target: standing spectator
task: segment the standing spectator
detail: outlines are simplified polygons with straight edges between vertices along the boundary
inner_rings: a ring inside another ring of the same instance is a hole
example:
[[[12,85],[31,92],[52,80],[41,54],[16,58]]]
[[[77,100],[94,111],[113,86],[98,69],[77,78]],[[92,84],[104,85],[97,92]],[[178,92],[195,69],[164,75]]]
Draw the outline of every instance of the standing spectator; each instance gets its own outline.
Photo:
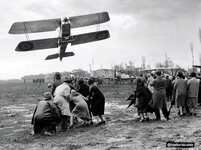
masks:
[[[98,123],[98,125],[100,125],[105,124],[105,120],[103,118],[105,107],[105,98],[101,91],[99,90],[97,86],[95,86],[94,81],[94,79],[90,78],[88,82],[89,86],[90,95],[90,99],[89,99],[91,103],[91,110],[93,115],[96,119]]]
[[[187,93],[188,96],[187,101],[187,105],[190,109],[190,110],[192,113],[192,115],[197,115],[196,111],[198,103],[198,99],[199,85],[199,81],[200,80],[196,79],[196,74],[197,73],[193,72],[192,71],[191,76],[192,77],[189,81],[188,79],[187,91],[188,95]]]
[[[173,91],[175,104],[178,109],[178,114],[179,116],[183,116],[187,113],[185,112],[186,110],[185,111],[186,104],[186,100],[187,88],[187,84],[186,80],[185,80],[183,75],[182,72],[178,72],[178,75],[177,73],[178,78],[176,80],[175,78],[174,84]]]
[[[84,83],[84,79],[82,77],[80,80],[79,78],[77,92],[78,92],[84,96],[87,97],[89,96],[89,86],[88,85]]]
[[[69,83],[71,83],[71,78],[70,78],[66,76],[67,77],[64,77],[63,83],[57,87],[54,93],[55,94],[54,101],[60,109],[61,111],[61,128],[63,131],[67,131],[66,130],[68,126],[68,124],[70,121],[71,116],[69,103],[70,97],[70,93],[71,87],[70,89]]]
[[[151,105],[155,110],[156,119],[159,120],[161,120],[160,113],[160,109],[161,109],[164,116],[168,121],[169,119],[169,115],[167,110],[166,97],[165,99],[166,94],[165,89],[165,78],[164,80],[161,76],[161,71],[156,71],[157,78],[156,76],[156,78],[150,85],[154,87],[153,97],[153,101],[152,101]]]
[[[137,87],[136,96],[137,100],[136,98],[135,108],[136,107],[138,108],[138,112],[140,117],[140,122],[147,121],[149,120],[149,118],[147,114],[149,107],[149,105],[148,105],[150,101],[152,98],[152,94],[150,90],[145,86],[144,87],[144,82],[140,79],[142,78],[137,78],[136,81]]]
[[[54,81],[52,85],[52,94],[54,97],[54,94],[56,87],[62,84],[63,83],[61,79],[61,74],[58,72],[56,72],[54,76]]]
[[[199,79],[200,83],[199,81],[199,86],[198,99],[198,106],[201,106],[201,85],[200,76]]]
[[[167,75],[166,78],[165,85],[166,95],[167,101],[170,101],[171,100],[172,92],[172,81],[173,80],[169,79],[169,75]]]
[[[56,133],[56,126],[59,121],[60,115],[59,111],[56,106],[52,101],[52,96],[50,92],[45,92],[44,95],[44,99],[38,102],[38,103],[33,114],[32,121],[33,128],[34,130],[34,134],[45,134],[52,135],[52,134]]]
[[[154,78],[154,73],[152,71],[151,74],[147,81],[148,88],[151,92],[152,94],[153,92],[153,86],[149,85],[153,82]]]

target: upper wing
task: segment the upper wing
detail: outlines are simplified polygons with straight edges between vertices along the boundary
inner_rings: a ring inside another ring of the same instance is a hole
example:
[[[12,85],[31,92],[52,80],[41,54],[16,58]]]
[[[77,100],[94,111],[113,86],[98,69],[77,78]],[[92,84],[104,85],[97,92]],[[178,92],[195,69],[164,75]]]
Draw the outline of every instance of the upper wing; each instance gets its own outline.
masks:
[[[57,48],[58,46],[58,38],[51,38],[47,39],[41,39],[37,40],[23,41],[19,43],[15,50],[18,51],[29,51],[42,49]]]
[[[13,23],[13,24],[10,29],[9,32],[11,34],[16,34],[33,33],[40,32],[53,31],[57,29],[60,25],[61,23],[61,19],[59,18],[54,19],[40,20],[33,21],[17,22]]]
[[[94,32],[83,34],[72,36],[71,37],[72,40],[71,45],[74,45],[86,43],[90,42],[97,41],[109,38],[110,36],[110,35],[108,30],[106,30],[102,31]]]
[[[57,29],[61,25],[61,21],[60,17],[55,19],[37,20],[33,21],[15,22],[11,27],[9,31],[10,34],[16,34],[33,33],[40,32],[53,31]],[[71,27],[73,28],[98,24],[106,22],[110,20],[109,15],[107,12],[100,12],[102,13],[97,13],[85,15],[70,17],[69,18],[69,19],[71,23]]]
[[[97,13],[85,15],[70,17],[69,18],[71,24],[71,28],[81,27],[83,26],[87,26],[91,25],[98,24],[106,22],[110,20],[108,12],[99,12],[101,13]]]

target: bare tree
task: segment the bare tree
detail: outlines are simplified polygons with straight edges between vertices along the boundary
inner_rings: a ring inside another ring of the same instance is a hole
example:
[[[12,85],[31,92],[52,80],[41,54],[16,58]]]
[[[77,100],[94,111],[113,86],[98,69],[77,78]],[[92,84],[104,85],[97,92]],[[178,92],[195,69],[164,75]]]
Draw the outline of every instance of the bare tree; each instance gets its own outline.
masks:
[[[166,68],[170,67],[174,67],[174,63],[173,62],[167,55],[167,53],[165,53],[165,57],[164,66]]]
[[[155,64],[155,67],[158,68],[163,68],[165,66],[160,62],[159,62]]]
[[[142,64],[141,66],[144,70],[145,67],[145,63],[146,59],[143,55],[142,57]]]

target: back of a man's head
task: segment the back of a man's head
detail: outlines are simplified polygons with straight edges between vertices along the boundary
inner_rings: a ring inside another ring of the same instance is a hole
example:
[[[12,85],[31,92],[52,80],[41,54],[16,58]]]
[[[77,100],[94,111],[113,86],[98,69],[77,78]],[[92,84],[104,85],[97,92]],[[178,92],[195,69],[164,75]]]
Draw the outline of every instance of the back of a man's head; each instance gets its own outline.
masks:
[[[161,76],[161,71],[157,71],[154,73],[158,76]]]
[[[60,80],[61,78],[61,74],[58,72],[56,72],[54,77],[56,78],[54,79]]]

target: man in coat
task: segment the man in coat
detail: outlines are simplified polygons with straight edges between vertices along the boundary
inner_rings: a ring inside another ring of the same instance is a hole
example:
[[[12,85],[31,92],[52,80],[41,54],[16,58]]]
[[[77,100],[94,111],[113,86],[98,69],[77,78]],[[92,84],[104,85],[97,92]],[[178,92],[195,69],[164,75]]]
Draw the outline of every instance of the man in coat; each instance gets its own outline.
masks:
[[[156,119],[159,120],[161,120],[160,113],[160,109],[161,109],[164,116],[168,121],[169,119],[169,115],[167,109],[166,99],[165,84],[165,78],[164,80],[161,76],[161,71],[156,71],[157,78],[156,76],[156,78],[150,85],[154,87],[153,98],[152,104],[151,105],[155,110]]]
[[[54,76],[54,81],[52,85],[52,95],[54,96],[55,89],[60,85],[63,83],[61,79],[61,74],[58,72],[56,72]]]
[[[50,92],[45,92],[44,95],[44,99],[38,102],[38,103],[33,114],[32,121],[32,123],[31,123],[33,126],[34,134],[46,134],[51,135],[55,133],[56,131],[56,126],[59,121],[60,117],[60,115],[59,111],[56,106],[53,102],[52,96]]]
[[[192,71],[191,76],[192,77],[189,81],[188,79],[187,90],[187,94],[188,96],[187,101],[187,105],[190,109],[190,111],[191,111],[193,115],[197,115],[196,112],[197,107],[198,103],[198,99],[199,85],[199,81],[200,83],[199,79],[196,79],[196,74],[197,73],[193,72]]]

